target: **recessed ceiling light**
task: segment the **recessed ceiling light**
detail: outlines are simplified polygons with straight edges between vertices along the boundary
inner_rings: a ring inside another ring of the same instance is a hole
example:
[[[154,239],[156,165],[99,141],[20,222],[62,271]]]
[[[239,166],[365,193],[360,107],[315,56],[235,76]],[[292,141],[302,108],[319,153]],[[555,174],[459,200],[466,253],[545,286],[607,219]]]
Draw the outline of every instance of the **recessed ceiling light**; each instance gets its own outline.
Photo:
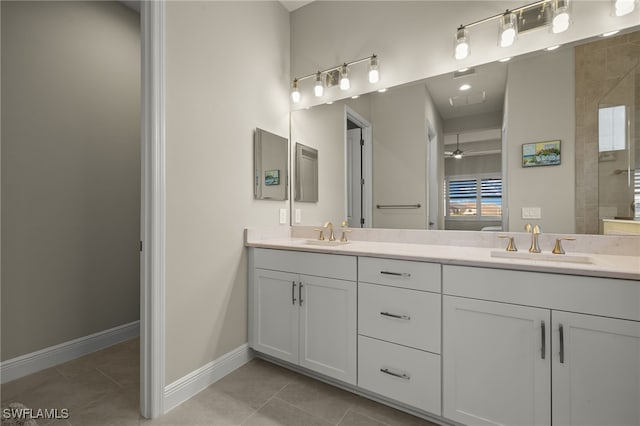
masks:
[[[556,46],[551,46],[545,49],[547,51],[552,51],[557,49],[561,46],[559,45],[554,45]]]
[[[503,58],[498,61],[500,62],[504,62],[502,63],[510,61],[513,58],[509,57],[505,57],[507,58]]]
[[[334,103],[335,102],[331,101],[329,101],[325,104],[330,105]]]
[[[464,91],[469,90],[472,86],[469,84],[464,84],[459,87],[460,92],[461,91]]]
[[[459,73],[463,73],[469,70],[469,68],[463,68],[458,70]]]
[[[379,93],[383,93],[387,91],[389,89],[385,88],[380,89],[378,91]]]
[[[358,99],[359,97],[359,95],[356,95],[352,96],[352,99]]]
[[[608,37],[616,34],[619,33],[619,30],[615,30],[613,31],[607,32],[602,34],[601,36],[604,37]]]

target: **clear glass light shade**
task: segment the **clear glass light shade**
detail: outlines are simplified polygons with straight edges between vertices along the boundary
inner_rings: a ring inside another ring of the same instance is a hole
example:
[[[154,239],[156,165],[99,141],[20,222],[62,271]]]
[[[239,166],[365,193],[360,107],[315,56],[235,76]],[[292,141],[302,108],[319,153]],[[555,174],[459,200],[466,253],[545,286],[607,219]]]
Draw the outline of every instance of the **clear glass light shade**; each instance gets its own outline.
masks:
[[[377,56],[373,55],[369,66],[369,70],[368,74],[369,82],[373,84],[378,82],[379,80],[379,72]]]
[[[615,0],[614,5],[614,12],[615,16],[623,16],[628,14],[632,12],[635,8],[636,0]]]
[[[503,15],[500,19],[499,32],[499,39],[498,43],[500,47],[508,47],[512,45],[515,41],[517,37],[517,14],[508,12]]]
[[[350,87],[349,73],[346,64],[344,64],[341,69],[340,74],[340,81],[339,85],[341,90],[348,90]]]
[[[459,28],[456,32],[455,44],[454,49],[454,55],[455,59],[460,60],[464,59],[468,56],[470,52],[468,31],[464,28]]]
[[[301,98],[301,94],[299,90],[298,80],[294,80],[292,86],[291,96],[292,102],[296,104],[300,102]]]
[[[456,159],[461,159],[463,155],[462,150],[461,152],[458,148],[457,150],[453,152],[453,157]]]
[[[565,31],[569,28],[570,22],[569,4],[569,0],[555,0],[554,4],[555,4],[553,15],[552,24],[551,28],[553,33],[560,33]]]
[[[314,88],[314,93],[316,97],[323,97],[324,87],[322,79],[322,76],[320,72],[319,71],[316,75],[315,83]]]

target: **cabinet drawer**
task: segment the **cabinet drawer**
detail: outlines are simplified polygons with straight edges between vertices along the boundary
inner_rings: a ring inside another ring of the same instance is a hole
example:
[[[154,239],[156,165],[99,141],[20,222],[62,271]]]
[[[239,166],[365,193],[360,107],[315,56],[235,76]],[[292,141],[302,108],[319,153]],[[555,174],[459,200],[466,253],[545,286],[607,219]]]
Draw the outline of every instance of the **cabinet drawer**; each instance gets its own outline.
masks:
[[[358,261],[358,271],[359,281],[364,282],[418,290],[437,292],[441,292],[441,273],[439,264],[389,259],[360,257]]]
[[[358,314],[359,334],[432,352],[440,353],[441,308],[441,298],[439,294],[364,283],[359,283],[358,290]]]
[[[355,256],[348,256],[328,254],[299,252],[293,251],[255,248],[253,255],[254,267],[263,269],[284,271],[301,274],[355,281],[357,280],[357,262]]]
[[[365,389],[395,400],[413,407],[439,415],[441,414],[441,403],[440,386],[441,382],[440,363],[440,356],[414,349],[365,337],[358,336],[358,386]]]

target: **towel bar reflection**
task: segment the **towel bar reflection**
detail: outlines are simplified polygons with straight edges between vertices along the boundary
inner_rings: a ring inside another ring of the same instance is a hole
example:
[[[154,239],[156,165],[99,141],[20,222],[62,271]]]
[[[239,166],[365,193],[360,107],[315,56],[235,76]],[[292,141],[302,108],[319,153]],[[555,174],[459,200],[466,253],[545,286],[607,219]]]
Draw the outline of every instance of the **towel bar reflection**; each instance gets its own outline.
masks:
[[[378,204],[375,206],[379,209],[417,209],[421,207],[421,204],[390,204],[384,205]]]

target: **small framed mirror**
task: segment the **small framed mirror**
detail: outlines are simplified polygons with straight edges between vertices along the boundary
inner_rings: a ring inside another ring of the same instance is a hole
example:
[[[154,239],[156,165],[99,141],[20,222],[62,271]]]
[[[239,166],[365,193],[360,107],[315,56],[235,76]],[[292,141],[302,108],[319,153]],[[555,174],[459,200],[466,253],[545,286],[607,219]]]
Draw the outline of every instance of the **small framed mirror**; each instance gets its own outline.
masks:
[[[318,202],[318,150],[296,142],[296,161],[295,166],[296,168],[295,201],[304,202]]]
[[[254,198],[264,200],[288,200],[288,139],[269,132],[259,128],[256,128],[254,136]]]

